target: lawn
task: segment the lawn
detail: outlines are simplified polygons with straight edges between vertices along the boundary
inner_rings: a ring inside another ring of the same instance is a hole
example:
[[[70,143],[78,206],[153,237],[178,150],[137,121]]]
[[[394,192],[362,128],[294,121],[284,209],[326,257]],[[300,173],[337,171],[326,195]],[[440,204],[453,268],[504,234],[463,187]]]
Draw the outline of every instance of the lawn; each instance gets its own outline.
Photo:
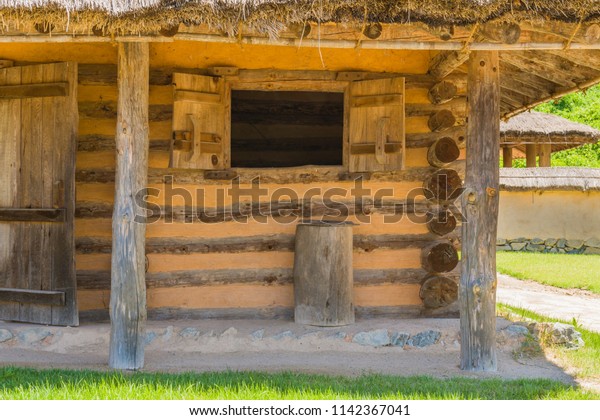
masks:
[[[562,288],[577,288],[600,294],[600,255],[554,254],[549,254],[525,252],[497,252],[497,271],[523,280],[532,280],[549,285]]]
[[[394,399],[568,399],[599,399],[600,395],[554,381],[529,379],[506,381],[497,379],[481,380],[465,378],[439,379],[424,376],[414,377],[403,377],[379,375],[368,375],[354,378],[290,373],[271,374],[254,372],[238,373],[234,372],[170,374],[146,373],[125,374],[110,372],[63,370],[38,370],[26,368],[6,367],[0,369],[0,399],[264,399],[268,400],[289,399],[371,399],[375,400]]]

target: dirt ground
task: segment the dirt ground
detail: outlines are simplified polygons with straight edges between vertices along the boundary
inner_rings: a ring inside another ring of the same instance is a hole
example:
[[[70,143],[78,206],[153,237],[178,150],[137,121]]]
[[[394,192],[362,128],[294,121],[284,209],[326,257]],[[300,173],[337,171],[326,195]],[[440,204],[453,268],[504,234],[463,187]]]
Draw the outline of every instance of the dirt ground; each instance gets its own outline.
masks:
[[[493,373],[478,373],[464,372],[459,369],[459,319],[381,319],[359,320],[356,324],[346,327],[324,328],[297,325],[290,321],[276,320],[221,320],[148,322],[145,371],[183,372],[188,371],[258,370],[271,372],[288,371],[342,375],[359,375],[369,373],[379,373],[399,375],[428,375],[442,378],[456,376],[479,378],[546,378],[574,384],[573,378],[544,358],[516,358],[514,353],[523,338],[505,329],[512,323],[498,317],[498,371]],[[110,325],[106,324],[86,324],[76,328],[44,327],[15,323],[0,323],[0,331],[9,331],[13,338],[0,344],[0,365],[9,365],[106,370],[107,366]],[[384,330],[391,334],[404,333],[412,337],[420,333],[433,331],[440,336],[435,343],[421,348],[412,345],[394,346],[361,345],[353,341],[358,333]]]

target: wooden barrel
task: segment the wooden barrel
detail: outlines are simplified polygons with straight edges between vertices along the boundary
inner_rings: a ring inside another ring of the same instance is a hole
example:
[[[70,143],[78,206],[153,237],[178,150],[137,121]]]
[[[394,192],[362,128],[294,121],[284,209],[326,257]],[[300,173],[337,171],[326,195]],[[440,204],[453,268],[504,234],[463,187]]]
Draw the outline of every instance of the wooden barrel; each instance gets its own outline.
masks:
[[[352,224],[344,223],[310,222],[297,225],[295,244],[294,270],[295,323],[319,326],[340,326],[354,323],[352,251],[353,247]]]

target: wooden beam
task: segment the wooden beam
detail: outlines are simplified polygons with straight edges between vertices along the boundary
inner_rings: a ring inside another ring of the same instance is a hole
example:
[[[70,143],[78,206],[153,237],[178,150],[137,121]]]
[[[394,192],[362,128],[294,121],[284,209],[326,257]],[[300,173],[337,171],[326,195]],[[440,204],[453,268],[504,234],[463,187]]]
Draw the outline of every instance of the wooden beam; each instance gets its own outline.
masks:
[[[462,50],[458,51],[448,51],[442,52],[433,57],[430,62],[428,74],[436,79],[440,80],[447,76],[468,60],[470,54],[468,50]]]
[[[508,168],[512,167],[513,165],[513,149],[512,147],[504,146],[503,149],[503,167]]]
[[[537,144],[527,144],[526,147],[526,167],[536,167],[537,149]]]
[[[496,288],[497,284],[495,256],[499,198],[499,115],[500,97],[498,52],[486,51],[472,53],[469,61],[468,72],[468,101],[469,105],[466,149],[468,158],[466,165],[465,191],[462,198],[463,213],[469,220],[462,225],[462,264],[460,285],[461,369],[472,371],[493,371],[497,370],[496,347]]]
[[[167,43],[179,40],[211,43],[263,45],[314,48],[357,49],[357,42],[353,40],[340,40],[309,38],[278,38],[255,36],[229,37],[215,34],[189,33],[178,33],[174,37],[162,36],[141,36],[131,35],[114,37],[65,34],[54,33],[50,35],[46,34],[32,35],[25,34],[0,36],[0,43],[112,43],[116,42],[139,43],[155,42]],[[464,41],[417,41],[396,39],[384,40],[371,40],[367,39],[360,42],[360,49],[399,50],[418,50],[457,51],[464,50]],[[565,42],[550,41],[530,42],[519,42],[512,44],[508,44],[480,41],[476,41],[469,45],[470,51],[500,51],[509,50],[513,51],[542,50],[565,50]],[[593,42],[573,42],[568,46],[570,50],[597,50],[600,46],[599,42],[590,38]]]
[[[550,167],[551,165],[551,159],[552,145],[550,144],[539,144],[538,146],[539,164],[540,167]]]
[[[0,86],[0,99],[14,99],[35,98],[48,97],[67,96],[68,89],[69,87],[67,82],[57,82],[55,83],[47,83],[29,84],[6,86]]]
[[[111,270],[111,298],[110,303],[111,331],[109,359],[109,367],[117,369],[141,369],[144,364],[145,325],[147,316],[146,307],[145,263],[145,220],[138,220],[141,210],[136,207],[135,195],[146,186],[148,163],[149,136],[148,119],[149,81],[149,47],[147,43],[118,43],[118,109],[116,143],[117,154],[115,192],[113,219],[113,236]]]
[[[43,209],[27,208],[23,209],[19,208],[0,208],[0,221],[13,222],[65,222],[65,209]]]
[[[7,302],[27,303],[34,304],[46,305],[65,306],[65,292],[59,291],[48,291],[24,289],[4,288],[0,288],[0,301]]]
[[[509,112],[502,114],[502,119],[508,119],[515,115],[520,113],[531,109],[543,103],[556,99],[560,98],[568,94],[584,90],[599,83],[600,83],[600,77],[599,77],[580,84],[572,88],[559,90],[549,96],[541,98],[519,108],[513,109]]]

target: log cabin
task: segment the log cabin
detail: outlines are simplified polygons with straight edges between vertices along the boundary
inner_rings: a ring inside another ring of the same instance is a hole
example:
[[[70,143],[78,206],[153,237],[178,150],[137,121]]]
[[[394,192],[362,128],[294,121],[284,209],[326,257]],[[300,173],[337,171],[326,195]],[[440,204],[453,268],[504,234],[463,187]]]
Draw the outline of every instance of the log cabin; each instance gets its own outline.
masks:
[[[353,222],[353,301],[357,316],[456,316],[460,312],[462,369],[495,371],[495,244],[498,210],[499,122],[544,102],[589,87],[600,80],[600,4],[594,0],[440,0],[415,1],[333,0],[182,0],[175,3],[162,0],[0,0],[0,157],[3,169],[0,189],[0,319],[56,325],[77,325],[80,319],[111,318],[110,367],[135,370],[143,367],[145,319],[290,317],[293,310],[294,235],[297,224],[311,219]]]

